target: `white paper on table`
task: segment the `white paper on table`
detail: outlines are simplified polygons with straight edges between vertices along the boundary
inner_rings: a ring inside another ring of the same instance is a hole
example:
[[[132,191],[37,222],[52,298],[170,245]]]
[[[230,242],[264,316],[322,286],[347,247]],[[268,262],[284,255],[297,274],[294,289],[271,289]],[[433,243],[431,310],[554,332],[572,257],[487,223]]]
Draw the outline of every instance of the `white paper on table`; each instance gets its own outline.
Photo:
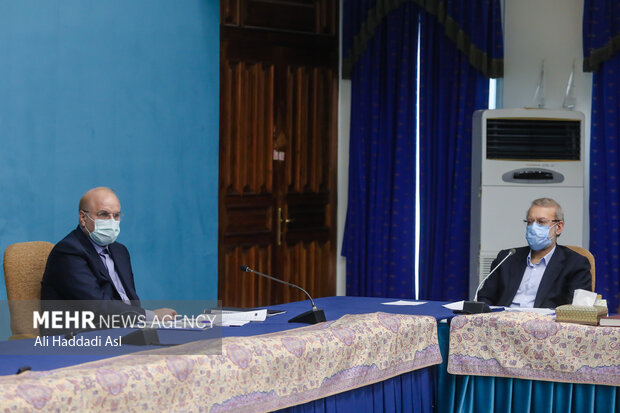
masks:
[[[443,307],[451,310],[462,311],[463,309],[464,300],[459,301],[443,305]]]
[[[522,307],[524,308],[519,307],[517,308],[505,307],[506,312],[507,311],[518,312],[527,312],[540,314],[547,315],[552,315],[556,314],[554,309],[540,308],[532,308]]]
[[[207,320],[200,322],[201,321],[196,322],[186,321],[181,319],[176,321],[173,323],[169,323],[168,325],[164,325],[159,328],[167,329],[180,330],[184,330],[201,331],[211,327],[211,323]]]
[[[423,301],[415,301],[397,300],[399,301],[381,303],[384,305],[388,305],[407,306],[415,306],[425,304],[427,303]]]
[[[222,325],[244,325],[242,324],[235,324],[244,321],[248,322],[253,321],[265,321],[267,314],[267,309],[261,309],[259,310],[246,311],[238,312],[222,312],[221,317]]]
[[[249,323],[251,321],[245,320],[229,320],[225,321],[222,321],[220,325],[220,326],[224,327],[237,326],[243,326]]]
[[[464,299],[460,301],[451,303],[443,305],[443,307],[454,311],[462,311],[463,309]],[[503,308],[502,306],[490,306],[490,309],[496,309]]]

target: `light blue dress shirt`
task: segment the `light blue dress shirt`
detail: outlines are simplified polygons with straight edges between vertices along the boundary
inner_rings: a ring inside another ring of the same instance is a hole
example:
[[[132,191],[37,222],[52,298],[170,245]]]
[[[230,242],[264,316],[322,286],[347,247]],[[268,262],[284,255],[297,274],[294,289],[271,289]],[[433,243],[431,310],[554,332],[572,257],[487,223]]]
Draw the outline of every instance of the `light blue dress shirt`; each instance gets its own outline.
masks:
[[[527,257],[527,265],[520,285],[510,307],[515,308],[521,308],[525,307],[530,308],[534,307],[535,298],[541,281],[547,266],[557,246],[553,246],[555,247],[536,264],[532,264],[531,259],[531,250]]]

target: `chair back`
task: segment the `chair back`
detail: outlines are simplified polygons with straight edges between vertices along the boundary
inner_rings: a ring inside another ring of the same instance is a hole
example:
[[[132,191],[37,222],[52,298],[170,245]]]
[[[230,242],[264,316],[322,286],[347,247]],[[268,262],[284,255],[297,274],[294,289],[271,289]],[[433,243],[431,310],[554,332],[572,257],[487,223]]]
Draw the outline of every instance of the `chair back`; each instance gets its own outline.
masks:
[[[9,339],[32,338],[38,335],[38,330],[32,327],[32,311],[40,310],[41,288],[41,282],[49,254],[55,244],[42,241],[34,241],[11,244],[5,249],[3,266],[10,314],[12,335]]]
[[[566,245],[566,247],[578,253],[587,258],[589,262],[591,267],[590,271],[592,279],[592,290],[594,293],[595,289],[595,259],[592,253],[586,249],[578,246],[574,246]]]

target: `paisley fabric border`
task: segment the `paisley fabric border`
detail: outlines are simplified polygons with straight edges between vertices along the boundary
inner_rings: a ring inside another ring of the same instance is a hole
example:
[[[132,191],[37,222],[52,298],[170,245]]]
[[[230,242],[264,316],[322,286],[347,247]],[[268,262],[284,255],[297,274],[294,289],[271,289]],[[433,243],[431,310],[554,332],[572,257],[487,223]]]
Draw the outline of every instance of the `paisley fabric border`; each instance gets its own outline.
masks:
[[[450,335],[450,347],[448,361],[448,372],[452,374],[506,377],[513,377],[534,380],[620,386],[620,329],[612,327],[600,327],[556,322],[554,317],[528,313],[504,312],[455,317],[452,321]]]
[[[373,313],[357,315],[347,315],[337,320],[283,332],[251,337],[229,337],[222,339],[222,355],[200,355],[197,351],[201,346],[210,349],[208,340],[190,343],[176,348],[169,354],[143,352],[45,372],[28,372],[12,377],[0,377],[0,404],[9,411],[53,410],[100,411],[172,411],[196,409],[215,412],[252,412],[269,411],[314,400],[387,379],[394,376],[442,362],[437,339],[437,326],[434,317]],[[186,348],[188,354],[179,354],[179,347]]]

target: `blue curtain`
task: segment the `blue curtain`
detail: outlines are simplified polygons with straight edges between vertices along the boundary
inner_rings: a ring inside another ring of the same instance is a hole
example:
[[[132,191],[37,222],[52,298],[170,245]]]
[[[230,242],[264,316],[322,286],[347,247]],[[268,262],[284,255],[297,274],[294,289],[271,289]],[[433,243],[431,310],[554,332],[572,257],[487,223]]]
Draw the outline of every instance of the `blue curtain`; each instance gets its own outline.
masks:
[[[620,2],[616,0],[586,0],[584,4],[583,41],[584,45],[584,69],[593,71],[590,171],[590,249],[596,260],[596,291],[606,298],[611,312],[620,311],[620,183],[618,179],[620,175],[620,92]]]
[[[347,295],[411,298],[414,294],[415,169],[416,125],[416,78],[418,29],[422,37],[420,116],[421,200],[421,289],[423,298],[439,300],[459,298],[466,296],[469,265],[468,257],[469,209],[469,164],[471,141],[471,117],[474,109],[483,107],[488,97],[488,81],[482,76],[501,76],[503,48],[498,0],[437,1],[345,0],[343,18],[343,73],[351,77],[352,92],[348,205],[342,254],[347,257]]]
[[[459,52],[456,45],[447,38],[442,27],[432,15],[421,14],[420,144],[420,299],[453,301],[468,297],[471,172],[471,162],[472,116],[474,111],[488,106],[488,80],[469,63],[467,56]],[[480,27],[478,34],[487,32],[490,40],[494,38],[489,32],[491,27],[499,26],[499,6],[492,8],[481,9],[477,12],[459,10],[463,26]],[[495,39],[491,44],[491,50],[501,50],[502,42]]]
[[[359,296],[385,296],[410,298],[414,295],[413,264],[415,209],[414,205],[415,165],[415,140],[417,9],[414,5],[408,4],[386,16],[355,67],[352,78],[350,152],[348,207],[343,248],[343,255],[347,257],[347,294]]]

